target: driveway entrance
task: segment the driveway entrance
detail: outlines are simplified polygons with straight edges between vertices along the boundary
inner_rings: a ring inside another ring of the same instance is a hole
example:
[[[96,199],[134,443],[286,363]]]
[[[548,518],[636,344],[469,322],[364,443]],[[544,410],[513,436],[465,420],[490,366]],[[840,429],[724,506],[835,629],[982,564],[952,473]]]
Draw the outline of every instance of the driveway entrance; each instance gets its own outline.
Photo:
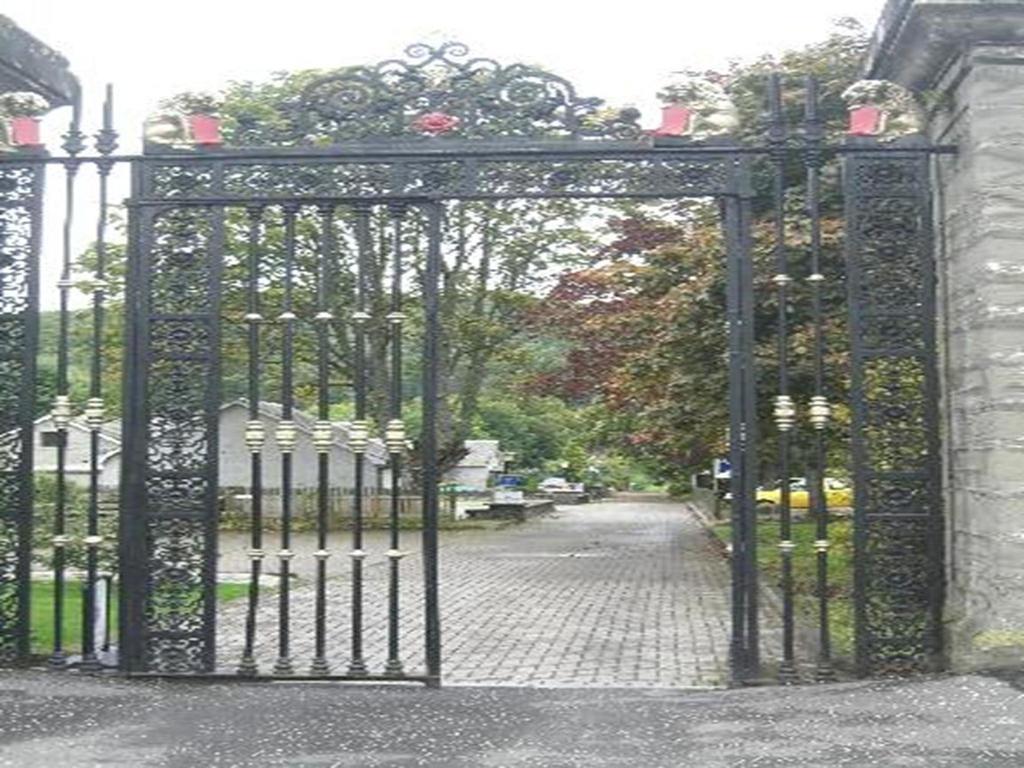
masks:
[[[654,496],[633,496],[618,500],[559,508],[557,514],[500,530],[442,532],[441,589],[444,683],[477,685],[690,688],[724,684],[728,670],[729,577],[727,564],[716,552],[689,506]],[[365,649],[368,665],[382,666],[386,658],[387,584],[386,543],[384,534],[367,537]],[[292,592],[293,637],[296,655],[308,653],[313,643],[313,574],[299,574]],[[343,656],[350,619],[347,599],[349,578],[342,564],[332,563],[341,573],[330,581],[331,642]],[[245,602],[226,603],[219,614],[221,658],[237,659],[244,639]],[[422,621],[410,610],[403,624],[402,644],[410,663],[422,646]],[[244,561],[244,539],[224,536],[222,569]],[[417,579],[407,579],[402,602],[409,606],[422,605]],[[259,623],[273,628],[277,619],[276,600],[265,600]],[[417,550],[402,565],[411,573],[422,567]],[[263,660],[274,659],[272,641],[256,653]],[[299,544],[315,546],[314,537]]]

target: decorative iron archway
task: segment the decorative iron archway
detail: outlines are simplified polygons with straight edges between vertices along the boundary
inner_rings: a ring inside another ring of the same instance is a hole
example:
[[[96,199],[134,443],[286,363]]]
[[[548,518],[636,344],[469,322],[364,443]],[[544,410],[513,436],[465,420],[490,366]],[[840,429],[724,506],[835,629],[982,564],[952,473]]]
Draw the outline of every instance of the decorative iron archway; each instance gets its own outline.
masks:
[[[310,82],[298,101],[283,104],[270,126],[238,119],[231,144],[221,144],[208,117],[165,114],[150,123],[142,156],[116,157],[108,107],[98,156],[81,155],[77,117],[62,159],[23,150],[0,160],[9,181],[8,203],[40,198],[17,180],[52,162],[67,169],[70,218],[74,174],[84,163],[98,166],[104,207],[107,174],[116,162],[130,162],[124,458],[120,526],[120,668],[129,674],[212,675],[226,665],[215,653],[218,457],[223,277],[229,232],[245,232],[239,264],[247,282],[246,343],[249,415],[245,439],[251,453],[252,536],[245,650],[231,674],[442,681],[438,584],[436,407],[440,329],[437,303],[444,205],[452,200],[713,198],[720,208],[728,270],[727,295],[732,498],[732,666],[737,681],[761,676],[761,650],[755,490],[758,483],[759,384],[754,354],[753,164],[766,162],[772,181],[779,322],[779,380],[773,407],[780,477],[787,478],[797,415],[787,376],[787,308],[792,298],[784,177],[794,163],[803,164],[808,189],[809,283],[816,321],[816,391],[808,412],[813,453],[811,490],[818,518],[819,678],[833,676],[828,617],[828,521],[822,484],[831,407],[822,383],[821,246],[820,198],[822,165],[840,155],[845,179],[856,547],[857,663],[862,673],[938,666],[942,571],[928,162],[935,149],[918,137],[889,142],[869,137],[830,146],[818,120],[816,86],[810,81],[805,123],[797,133],[784,124],[778,77],[769,83],[771,128],[764,144],[739,145],[723,134],[721,124],[680,103],[660,131],[642,131],[635,110],[604,110],[599,100],[579,98],[569,82],[539,69],[471,57],[461,44],[409,47],[407,59],[341,70]],[[423,508],[425,671],[406,673],[399,647],[400,525],[394,510],[390,521],[388,657],[380,670],[363,658],[363,494],[372,429],[367,420],[366,328],[374,319],[366,302],[367,256],[379,212],[391,228],[393,297],[386,316],[392,353],[388,428],[381,434],[396,500],[408,450],[401,406],[402,328],[411,307],[402,287],[408,263],[401,229],[409,217],[418,217],[428,247],[418,295],[423,311],[423,428],[418,448]],[[355,416],[347,435],[356,456],[350,557],[352,622],[348,665],[331,665],[326,655],[329,459],[333,437],[327,364],[333,323],[352,329]],[[317,419],[309,428],[318,457],[315,656],[300,670],[290,653],[291,484],[297,429],[294,394],[295,343],[304,335],[312,339],[317,370]],[[262,530],[262,491],[268,436],[259,418],[265,328],[272,319],[280,331],[281,420],[273,436],[283,478],[281,527],[277,551],[268,551]],[[253,656],[263,561],[279,560],[277,659],[271,670],[260,669]],[[788,482],[781,503],[782,680],[797,677]],[[331,257],[342,220],[350,228],[358,254],[356,302],[345,319],[329,310]],[[297,307],[294,294],[304,247],[314,266],[306,277],[316,285],[313,306]],[[270,278],[282,286],[277,315],[270,318],[261,289]],[[102,393],[95,389],[86,411],[95,434],[103,422]],[[53,421],[66,432],[70,405],[63,379]],[[0,624],[12,646],[24,648],[25,623]],[[95,560],[87,572],[86,611],[96,612]],[[91,629],[83,639],[85,666],[97,664]],[[23,555],[5,583],[23,585],[27,568]],[[101,260],[95,308],[102,320],[104,286]],[[59,509],[53,542],[58,553],[65,544]],[[271,248],[280,258],[279,272],[268,273],[265,258]],[[26,238],[7,227],[3,236],[8,248]],[[18,274],[30,280],[34,250]],[[90,554],[101,544],[90,523]],[[298,236],[313,231],[313,250]]]

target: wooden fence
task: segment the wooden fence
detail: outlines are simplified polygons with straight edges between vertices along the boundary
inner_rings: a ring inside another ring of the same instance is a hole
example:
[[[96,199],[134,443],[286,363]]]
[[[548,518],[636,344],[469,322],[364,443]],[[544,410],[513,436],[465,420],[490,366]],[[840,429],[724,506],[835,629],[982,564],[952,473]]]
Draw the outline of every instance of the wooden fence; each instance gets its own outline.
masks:
[[[363,495],[363,519],[372,524],[386,522],[390,516],[391,495],[375,489],[365,489]],[[221,488],[220,493],[222,514],[236,519],[247,517],[251,510],[251,496],[246,488]],[[355,500],[354,490],[345,488],[332,488],[329,492],[329,518],[332,525],[352,519]],[[293,490],[292,503],[293,520],[315,521],[317,515],[318,495],[315,488],[302,488]],[[412,493],[399,496],[399,514],[402,519],[419,519],[422,515],[422,498]],[[265,489],[262,496],[263,514],[270,519],[280,517],[282,502],[281,489]],[[442,516],[447,512],[447,505],[442,502]]]

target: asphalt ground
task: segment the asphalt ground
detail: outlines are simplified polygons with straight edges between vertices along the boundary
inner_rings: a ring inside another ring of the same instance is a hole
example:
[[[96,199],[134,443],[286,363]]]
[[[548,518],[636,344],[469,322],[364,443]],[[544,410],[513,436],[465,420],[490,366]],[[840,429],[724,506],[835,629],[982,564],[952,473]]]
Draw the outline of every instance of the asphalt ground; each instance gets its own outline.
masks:
[[[278,766],[331,766],[560,767],[631,766],[639,767],[909,766],[981,768],[1024,765],[1024,691],[1019,681],[980,676],[697,692],[660,689],[467,687],[425,688],[283,683],[191,683],[88,678],[74,674],[23,671],[0,673],[0,765],[20,768]]]
[[[1024,675],[952,677],[727,690],[708,688],[723,682],[727,578],[725,565],[688,507],[650,498],[562,509],[557,515],[499,531],[445,533],[442,544],[442,600],[445,636],[445,687],[436,691],[423,686],[284,682],[223,682],[135,680],[33,670],[0,671],[0,768],[196,766],[408,766],[497,767],[824,766],[1024,766]],[[332,638],[342,665],[348,626],[345,571],[340,568],[331,581],[337,596]],[[414,672],[420,631],[413,610],[404,649],[409,669]],[[369,645],[376,664],[382,661],[379,616],[371,612]],[[414,540],[404,565],[410,576],[418,571]],[[304,638],[310,626],[299,609],[295,633]],[[237,628],[225,621],[220,640],[238,639]],[[273,634],[262,645],[264,663],[273,660]],[[300,577],[294,595],[300,606],[309,587]],[[370,567],[369,585],[380,587],[386,582]]]

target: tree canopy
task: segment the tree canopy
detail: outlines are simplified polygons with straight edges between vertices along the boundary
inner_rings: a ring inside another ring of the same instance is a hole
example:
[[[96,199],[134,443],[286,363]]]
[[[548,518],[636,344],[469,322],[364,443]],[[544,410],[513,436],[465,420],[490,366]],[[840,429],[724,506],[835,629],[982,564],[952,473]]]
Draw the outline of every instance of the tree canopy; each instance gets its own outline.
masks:
[[[465,438],[495,438],[519,455],[520,466],[542,470],[570,464],[575,472],[595,463],[619,467],[637,461],[656,477],[679,483],[725,450],[728,417],[725,315],[725,266],[719,209],[711,199],[659,203],[519,200],[446,202],[440,306],[444,331],[440,409],[443,453],[447,463],[457,461]],[[740,111],[740,140],[759,142],[765,133],[766,74],[784,73],[783,107],[791,125],[802,120],[804,76],[819,78],[822,116],[830,133],[841,133],[847,112],[841,94],[858,76],[867,36],[853,22],[841,22],[825,41],[741,64],[717,75]],[[230,82],[216,98],[228,145],[275,144],[283,109],[322,71],[279,73],[265,82]],[[334,415],[351,414],[352,332],[349,317],[355,300],[357,252],[354,212],[339,208],[333,220],[336,248],[332,265],[331,396]],[[390,213],[383,205],[373,211],[368,276],[370,414],[379,430],[387,420],[388,335],[386,318],[390,297]],[[228,215],[224,275],[224,399],[246,394],[247,213],[237,208]],[[829,166],[824,174],[824,268],[830,276],[826,291],[829,389],[841,395],[847,387],[838,174]],[[401,286],[408,316],[403,391],[411,429],[416,427],[421,380],[418,354],[425,237],[423,216],[413,209],[406,216],[402,246],[407,264]],[[767,205],[756,209],[758,355],[762,377],[773,375],[777,307],[770,265],[772,236]],[[281,210],[271,206],[261,213],[261,298],[267,318],[280,310],[284,246]],[[295,297],[300,317],[315,313],[314,280],[322,232],[321,212],[303,209],[296,218],[299,278]],[[104,372],[111,400],[119,396],[123,248],[108,250],[112,280]],[[804,400],[810,395],[810,322],[806,289],[796,286],[790,312],[794,396]],[[298,333],[296,391],[299,407],[311,408],[315,400],[315,337],[311,325]],[[280,326],[265,324],[263,391],[268,400],[280,397]],[[90,331],[85,314],[73,321],[72,394],[83,392]],[[807,232],[795,225],[786,232],[794,273],[807,272]],[[787,206],[795,214],[804,206],[803,169],[795,160],[787,169]],[[181,94],[166,101],[167,108],[192,108],[203,95]],[[769,175],[761,168],[754,176],[763,200],[769,200]],[[79,273],[89,274],[95,255],[89,250],[79,259]],[[52,379],[52,362],[43,358],[40,375],[44,385]],[[55,325],[44,317],[44,345]]]

